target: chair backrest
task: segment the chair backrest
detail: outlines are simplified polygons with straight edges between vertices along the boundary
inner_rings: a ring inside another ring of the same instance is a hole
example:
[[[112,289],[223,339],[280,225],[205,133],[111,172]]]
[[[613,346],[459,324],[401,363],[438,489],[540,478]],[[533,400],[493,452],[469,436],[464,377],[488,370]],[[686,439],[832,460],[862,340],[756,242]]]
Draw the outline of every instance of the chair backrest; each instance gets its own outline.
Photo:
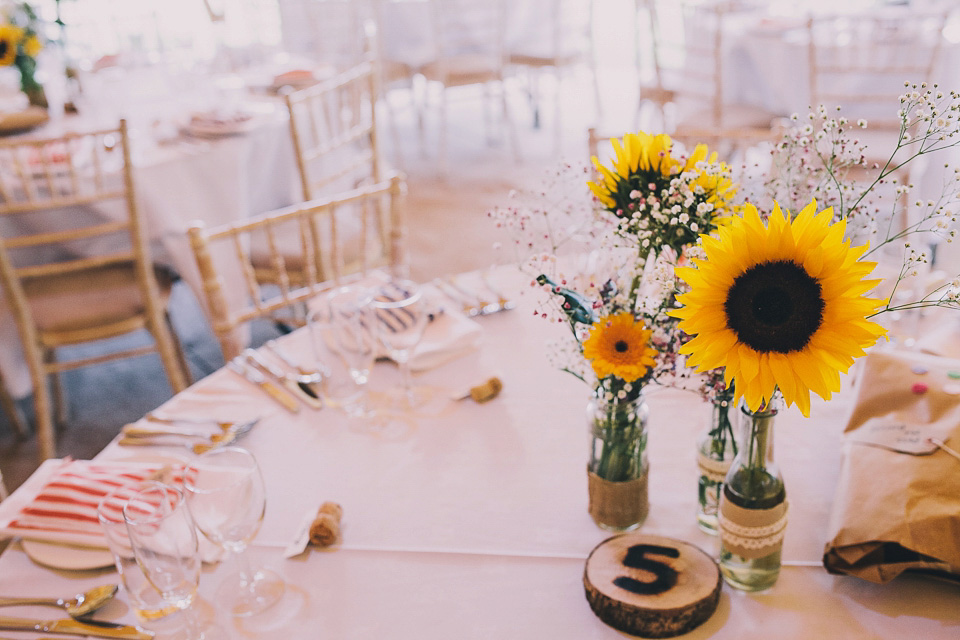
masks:
[[[506,62],[505,39],[505,6],[503,0],[485,0],[481,3],[474,0],[431,0],[432,35],[435,61],[439,77],[454,80],[454,84],[458,83],[455,77],[461,69],[472,76],[484,73],[488,75],[501,75]],[[482,77],[476,80],[466,78],[459,81],[485,81]],[[457,61],[470,61],[465,66]]]
[[[381,159],[377,130],[376,107],[378,91],[376,71],[372,56],[368,56],[358,64],[318,84],[287,95],[286,100],[304,200],[310,200],[358,186],[365,181],[379,182],[381,178]]]
[[[256,216],[243,221],[210,228],[196,221],[188,231],[203,283],[207,307],[213,329],[221,345],[226,360],[240,353],[244,345],[237,335],[237,329],[254,319],[273,317],[277,312],[295,310],[298,304],[345,279],[378,267],[399,265],[402,259],[403,220],[399,201],[406,185],[402,176],[393,175],[385,181],[364,186],[329,198],[315,200]]]
[[[698,105],[701,109],[706,107],[708,121],[703,123],[704,127],[719,129],[723,126],[725,108],[723,92],[724,80],[724,26],[728,15],[736,9],[725,3],[684,3],[680,8],[682,15],[681,27],[664,34],[660,41],[662,60],[675,59],[683,62],[681,69],[662,67],[660,72],[669,75],[678,74],[678,79],[669,83],[675,86],[678,104],[682,110],[687,104]],[[666,9],[661,6],[660,15]]]
[[[635,50],[635,63],[640,77],[646,76],[648,69],[652,73],[653,79],[652,86],[660,90],[665,89],[663,67],[663,51],[664,43],[668,41],[664,37],[661,16],[657,8],[658,0],[635,0],[634,26]]]
[[[536,5],[540,13],[535,21],[520,21],[518,25],[522,32],[514,34],[511,22],[505,23],[505,35],[511,63],[522,64],[563,66],[594,59],[593,22],[594,0],[540,0]]]
[[[287,29],[295,29],[306,41],[299,44],[303,52],[315,58],[317,62],[340,71],[353,67],[363,59],[368,50],[365,41],[365,22],[373,18],[373,8],[370,0],[295,0],[281,3],[286,22],[292,23]]]
[[[808,21],[809,88],[812,108],[822,104],[828,108],[841,106],[846,117],[853,119],[866,118],[871,128],[899,129],[900,121],[897,112],[905,81],[920,83],[930,81],[944,42],[943,31],[947,16],[945,12],[926,12],[911,8],[907,11],[878,10],[871,14],[851,16],[812,16]]]
[[[57,138],[0,140],[0,278],[26,342],[33,334],[35,325],[23,285],[32,278],[65,274],[78,274],[113,265],[134,263],[138,280],[150,304],[158,298],[145,232],[138,213],[134,193],[126,122],[121,120],[119,128],[83,133],[72,133]]]

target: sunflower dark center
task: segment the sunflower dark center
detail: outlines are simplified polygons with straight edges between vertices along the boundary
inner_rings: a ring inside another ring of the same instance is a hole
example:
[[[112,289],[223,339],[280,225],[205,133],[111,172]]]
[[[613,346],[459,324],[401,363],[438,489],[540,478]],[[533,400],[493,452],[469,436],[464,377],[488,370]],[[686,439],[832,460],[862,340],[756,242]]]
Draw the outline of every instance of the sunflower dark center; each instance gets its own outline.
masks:
[[[620,353],[625,353],[630,348],[627,342],[623,340],[619,340],[615,342],[614,347],[615,350]]]
[[[728,292],[724,307],[729,327],[736,333],[739,341],[760,352],[789,353],[803,349],[820,326],[825,305],[820,284],[799,265],[790,261],[773,261],[753,266],[737,277]]]
[[[0,40],[0,58],[5,57],[9,49],[9,43],[4,40]]]

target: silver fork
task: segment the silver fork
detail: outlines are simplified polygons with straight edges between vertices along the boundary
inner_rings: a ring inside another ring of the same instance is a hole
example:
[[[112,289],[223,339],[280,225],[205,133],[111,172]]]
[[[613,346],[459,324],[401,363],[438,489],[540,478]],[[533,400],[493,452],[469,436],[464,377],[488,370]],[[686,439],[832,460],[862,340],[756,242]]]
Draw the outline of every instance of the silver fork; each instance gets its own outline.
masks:
[[[470,317],[474,317],[481,314],[481,305],[472,296],[468,298],[464,296],[463,292],[453,286],[447,281],[437,278],[433,282],[441,291],[455,302],[461,305],[461,311]]]
[[[185,416],[170,416],[155,412],[149,412],[143,417],[148,421],[166,424],[175,424],[179,423],[205,425],[218,425],[221,429],[226,430],[236,425],[240,421],[229,421],[206,418],[202,418]]]
[[[481,278],[484,285],[488,290],[496,296],[498,300],[499,310],[509,310],[515,308],[516,304],[504,295],[501,290],[494,286],[488,269],[481,272]]]
[[[259,416],[245,422],[238,423],[233,427],[221,433],[203,434],[196,432],[187,432],[171,429],[154,429],[138,427],[131,425],[125,427],[121,432],[123,436],[118,443],[123,446],[156,445],[186,446],[199,454],[211,449],[228,445],[236,441],[249,432],[260,420]],[[202,442],[197,443],[181,442],[157,442],[154,438],[165,436],[178,436],[190,438],[203,438]]]
[[[469,290],[458,282],[456,276],[447,276],[446,280],[449,284],[463,295],[475,300],[478,307],[478,315],[485,315],[497,312],[502,309],[499,304],[487,300],[481,295],[474,290]]]

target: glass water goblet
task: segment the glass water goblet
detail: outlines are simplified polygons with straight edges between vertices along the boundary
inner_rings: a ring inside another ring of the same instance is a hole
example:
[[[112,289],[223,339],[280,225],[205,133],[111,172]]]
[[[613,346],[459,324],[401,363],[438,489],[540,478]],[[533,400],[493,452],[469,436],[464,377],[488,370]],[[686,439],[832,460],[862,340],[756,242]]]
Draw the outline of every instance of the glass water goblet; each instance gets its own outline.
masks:
[[[424,297],[422,289],[418,284],[410,280],[398,279],[381,286],[376,292],[371,302],[374,312],[377,335],[390,356],[399,366],[402,378],[403,399],[408,407],[418,406],[422,400],[420,393],[414,388],[410,360],[414,350],[421,340],[430,318],[432,310]]]
[[[285,585],[281,578],[271,571],[252,568],[244,551],[260,529],[266,509],[266,490],[259,466],[250,451],[237,447],[223,447],[206,451],[192,462],[184,478],[186,501],[197,527],[206,537],[226,550],[236,562],[237,570],[222,583],[218,595],[234,616],[249,616],[260,612],[277,602],[284,593]]]
[[[373,321],[370,307],[371,293],[366,287],[346,286],[335,289],[321,298],[308,316],[308,325],[318,361],[331,363],[331,373],[325,380],[327,399],[353,417],[364,418],[371,417],[373,413],[368,404],[367,387],[377,352],[378,343],[373,332]]]
[[[221,636],[217,633],[209,634],[202,629],[193,606],[199,587],[201,564],[196,528],[181,491],[159,482],[148,482],[127,500],[122,509],[130,543],[137,563],[145,577],[165,600],[183,611],[185,627],[182,637],[186,640],[202,640]]]

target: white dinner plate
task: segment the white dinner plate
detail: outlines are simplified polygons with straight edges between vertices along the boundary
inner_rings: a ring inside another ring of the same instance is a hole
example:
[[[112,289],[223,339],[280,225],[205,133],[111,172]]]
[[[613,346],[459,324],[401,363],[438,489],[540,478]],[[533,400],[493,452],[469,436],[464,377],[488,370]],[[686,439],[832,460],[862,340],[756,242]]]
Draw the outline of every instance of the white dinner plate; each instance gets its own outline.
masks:
[[[36,540],[21,539],[21,545],[25,552],[31,560],[40,565],[51,568],[69,570],[87,570],[105,568],[114,566],[113,554],[107,549],[101,548],[74,546]]]

